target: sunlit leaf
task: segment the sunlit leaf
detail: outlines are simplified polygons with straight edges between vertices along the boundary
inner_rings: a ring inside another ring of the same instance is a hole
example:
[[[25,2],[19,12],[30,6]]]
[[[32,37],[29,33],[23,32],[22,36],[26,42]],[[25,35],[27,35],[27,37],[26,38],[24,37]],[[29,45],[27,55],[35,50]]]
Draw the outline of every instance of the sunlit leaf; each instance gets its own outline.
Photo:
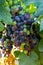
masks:
[[[34,4],[30,4],[29,7],[29,13],[34,13],[35,12],[37,8]]]

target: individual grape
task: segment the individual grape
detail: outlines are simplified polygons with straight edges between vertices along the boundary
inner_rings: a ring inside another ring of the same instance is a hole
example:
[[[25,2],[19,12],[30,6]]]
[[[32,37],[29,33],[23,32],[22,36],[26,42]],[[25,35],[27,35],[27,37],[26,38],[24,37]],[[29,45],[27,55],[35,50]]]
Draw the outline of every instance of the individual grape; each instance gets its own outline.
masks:
[[[17,22],[17,26],[20,27],[21,25],[20,21],[18,24]]]
[[[20,6],[18,6],[19,11],[23,10],[22,9],[22,7]]]
[[[27,25],[25,24],[22,26],[25,28],[27,28]]]
[[[27,20],[24,20],[24,24],[27,24]]]
[[[23,41],[20,46],[20,50],[24,50],[24,47],[25,43]]]
[[[15,20],[13,24],[15,27],[17,23],[16,22]]]
[[[24,42],[25,36],[21,35],[18,37],[20,37],[20,41],[21,39],[23,43]]]
[[[30,31],[27,31],[27,35],[30,35]]]
[[[26,33],[27,31],[27,29],[25,27],[23,31]]]
[[[11,32],[9,31],[7,31],[7,35],[10,36],[11,34]]]
[[[12,26],[12,31],[13,31],[17,30],[17,26]]]
[[[17,25],[19,27],[23,26],[24,23],[22,22],[18,22]]]
[[[25,45],[24,48],[26,50],[30,50],[30,47],[27,45]]]
[[[15,16],[15,21],[20,22],[20,20],[19,16]]]
[[[19,17],[21,21],[24,21],[24,16],[20,14]]]
[[[12,45],[11,45],[7,47],[8,51],[10,52],[12,48]]]
[[[22,39],[19,40],[20,44],[24,41]]]
[[[15,42],[19,41],[19,36],[16,36],[14,39]]]
[[[24,54],[26,54],[27,56],[28,51],[26,50],[24,50]]]
[[[25,33],[22,31],[20,31],[20,35],[23,35]]]
[[[26,13],[24,16],[24,19],[27,20],[30,18],[30,14]]]
[[[20,44],[16,42],[13,44],[17,47],[21,46],[20,45]]]
[[[21,25],[19,29],[22,30],[25,28]]]
[[[15,34],[19,34],[19,31],[17,30],[16,29]]]

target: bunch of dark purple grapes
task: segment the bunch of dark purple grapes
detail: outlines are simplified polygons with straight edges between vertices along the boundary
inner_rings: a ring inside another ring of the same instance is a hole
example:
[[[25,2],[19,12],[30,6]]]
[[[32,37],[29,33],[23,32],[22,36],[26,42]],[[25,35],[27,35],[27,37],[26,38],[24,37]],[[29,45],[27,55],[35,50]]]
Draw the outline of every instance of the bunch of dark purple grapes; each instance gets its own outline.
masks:
[[[5,39],[7,39],[7,38],[12,41],[12,44],[10,44],[10,41],[6,48],[8,47],[10,50],[12,48],[13,42],[16,47],[20,47],[21,50],[22,48],[25,53],[28,52],[30,52],[31,49],[38,45],[39,40],[40,42],[40,37],[35,28],[35,25],[31,25],[35,22],[33,18],[31,18],[30,14],[26,12],[27,13],[21,14],[18,13],[22,10],[22,7],[20,5],[17,10],[17,8],[11,11],[11,13],[12,17],[11,17],[14,23],[14,25],[10,26],[12,25],[7,25],[6,30],[6,35]],[[31,30],[32,28],[32,32]]]

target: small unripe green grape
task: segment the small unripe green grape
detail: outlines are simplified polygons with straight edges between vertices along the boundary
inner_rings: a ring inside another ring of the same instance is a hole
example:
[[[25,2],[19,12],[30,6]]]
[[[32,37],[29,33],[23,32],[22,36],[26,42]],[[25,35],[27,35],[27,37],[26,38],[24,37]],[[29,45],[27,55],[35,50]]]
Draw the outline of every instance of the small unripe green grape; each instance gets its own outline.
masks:
[[[20,50],[24,50],[24,47],[25,43],[22,43],[20,47]]]
[[[30,35],[30,31],[27,31],[27,35]]]
[[[14,22],[14,26],[16,26],[16,22]]]
[[[13,23],[12,21],[12,25],[16,26],[16,21],[14,21]]]
[[[27,31],[27,29],[25,27],[23,31],[26,33]]]
[[[24,47],[22,46],[20,46],[20,50],[24,50]]]
[[[6,39],[6,42],[10,41],[8,40],[10,39]]]
[[[7,45],[7,42],[5,40],[4,42],[4,46],[6,49]]]
[[[6,39],[4,42],[4,47],[6,48],[8,44],[9,39]]]
[[[15,39],[11,38],[11,41],[14,42],[14,40]]]
[[[25,23],[23,27],[26,28],[26,27]]]
[[[26,50],[24,50],[24,54],[27,54],[29,52]]]
[[[29,13],[32,13],[36,11],[37,7],[32,3],[31,5],[30,3],[29,9]]]
[[[26,44],[24,42],[20,45],[24,46]]]

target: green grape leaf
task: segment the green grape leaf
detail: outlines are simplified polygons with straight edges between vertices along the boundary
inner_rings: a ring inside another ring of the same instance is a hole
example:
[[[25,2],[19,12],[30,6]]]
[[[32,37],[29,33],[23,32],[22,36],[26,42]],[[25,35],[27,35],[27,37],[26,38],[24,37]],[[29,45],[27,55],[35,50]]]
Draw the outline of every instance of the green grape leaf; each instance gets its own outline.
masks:
[[[22,2],[26,5],[31,5],[29,4],[33,3],[37,6],[39,6],[43,1],[43,0],[22,0]]]
[[[4,26],[0,21],[0,31],[3,31],[4,30]]]
[[[0,21],[2,21],[7,24],[11,24],[12,22],[11,15],[9,11],[10,11],[9,8],[9,7],[0,6]]]
[[[19,58],[20,58],[19,63],[19,65],[39,65],[37,61],[38,61],[38,57],[36,53],[35,52],[31,52],[30,56],[25,55],[24,53],[20,53]]]
[[[41,38],[43,38],[43,30],[39,32]]]
[[[43,30],[43,19],[41,19],[40,27],[40,31]]]
[[[25,1],[27,0],[22,0],[22,4],[23,2],[26,6],[29,2],[29,0]]]
[[[29,4],[32,3],[34,3],[35,6],[38,7],[41,5],[42,1],[43,0],[39,1],[41,0],[29,0]]]
[[[39,43],[38,48],[40,52],[43,52],[43,38],[42,38]]]
[[[42,3],[34,14],[34,16],[38,16],[43,15],[43,5]]]
[[[5,2],[5,0],[0,0],[0,5],[3,5]]]
[[[40,53],[40,58],[43,65],[43,53]]]

